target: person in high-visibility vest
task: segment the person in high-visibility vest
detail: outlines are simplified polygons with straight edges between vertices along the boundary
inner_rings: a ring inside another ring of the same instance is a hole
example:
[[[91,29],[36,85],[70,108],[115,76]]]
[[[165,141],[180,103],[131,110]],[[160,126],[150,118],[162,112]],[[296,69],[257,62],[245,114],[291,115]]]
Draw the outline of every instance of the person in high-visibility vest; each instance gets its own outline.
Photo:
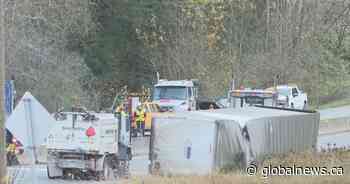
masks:
[[[124,110],[123,105],[121,105],[116,108],[116,113],[121,115],[122,116],[126,116],[127,115]]]
[[[8,166],[15,165],[19,162],[18,161],[16,155],[16,145],[15,143],[12,143],[8,144],[8,145],[6,149],[7,153],[6,155],[7,159],[7,164]]]
[[[7,148],[7,152],[15,153],[16,149],[16,145],[13,143],[9,143],[11,144],[8,144]]]
[[[145,113],[142,107],[140,106],[138,106],[136,112],[136,119],[135,119],[137,126],[138,131],[141,132],[142,136],[143,134],[145,123]]]

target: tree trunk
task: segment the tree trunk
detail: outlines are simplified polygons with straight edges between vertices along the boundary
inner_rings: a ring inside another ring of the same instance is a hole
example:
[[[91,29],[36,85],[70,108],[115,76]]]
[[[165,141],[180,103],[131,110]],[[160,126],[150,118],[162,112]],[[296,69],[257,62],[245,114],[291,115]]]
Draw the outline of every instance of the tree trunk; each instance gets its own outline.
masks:
[[[0,97],[0,184],[3,184],[7,183],[6,180],[6,174],[7,176],[6,167],[6,163],[5,154],[6,156],[5,148],[5,144],[6,144],[4,139],[5,137],[4,132],[5,134],[4,119],[4,93],[3,95],[4,90],[3,89],[5,77],[5,54],[6,50],[5,37],[5,12],[4,4],[5,6],[4,0],[0,0],[0,14],[1,12],[0,21],[0,30],[1,28],[0,37],[0,90],[1,88]]]

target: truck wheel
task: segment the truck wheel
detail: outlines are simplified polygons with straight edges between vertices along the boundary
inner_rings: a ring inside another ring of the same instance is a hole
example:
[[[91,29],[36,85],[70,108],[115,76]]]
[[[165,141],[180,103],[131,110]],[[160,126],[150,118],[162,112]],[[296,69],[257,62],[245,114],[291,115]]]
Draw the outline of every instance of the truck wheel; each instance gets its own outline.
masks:
[[[49,167],[47,165],[47,175],[49,179],[55,179],[55,177],[51,176],[50,173]]]
[[[105,179],[106,180],[108,181],[115,180],[114,172],[112,167],[108,166],[104,169],[105,171],[105,177],[104,175]]]
[[[97,175],[97,181],[105,180],[106,181],[110,181],[115,180],[114,172],[112,168],[113,167],[109,167],[111,166],[105,162],[103,165],[103,171],[99,172]]]
[[[129,169],[129,162],[125,160],[121,161],[118,164],[118,177],[121,178],[128,178],[130,176]]]
[[[291,103],[291,108],[294,109],[294,103]]]

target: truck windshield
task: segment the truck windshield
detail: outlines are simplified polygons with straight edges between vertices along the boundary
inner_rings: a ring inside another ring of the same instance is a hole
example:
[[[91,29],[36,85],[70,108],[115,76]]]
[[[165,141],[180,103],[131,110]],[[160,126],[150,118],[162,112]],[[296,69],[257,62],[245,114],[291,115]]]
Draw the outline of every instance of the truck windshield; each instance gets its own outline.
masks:
[[[154,91],[154,95],[153,96],[154,100],[167,99],[184,100],[185,100],[187,96],[187,92],[186,87],[174,86],[162,86],[160,87],[156,87]]]
[[[277,88],[278,94],[285,96],[289,96],[289,88],[279,88],[278,90]]]

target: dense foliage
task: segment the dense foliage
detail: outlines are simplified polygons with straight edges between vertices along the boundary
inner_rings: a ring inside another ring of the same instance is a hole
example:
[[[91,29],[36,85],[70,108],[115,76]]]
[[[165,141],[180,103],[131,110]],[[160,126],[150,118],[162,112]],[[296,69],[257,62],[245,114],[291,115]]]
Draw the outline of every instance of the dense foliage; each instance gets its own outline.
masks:
[[[127,84],[132,91],[139,91],[142,85],[149,87],[155,83],[156,71],[160,72],[161,78],[176,79],[200,78],[201,84],[201,96],[214,97],[225,95],[233,78],[237,86],[270,87],[276,80],[280,83],[297,83],[308,93],[314,105],[346,96],[349,85],[350,43],[350,0],[340,1],[324,0],[320,1],[294,0],[172,0],[106,0],[102,1],[90,0],[85,3],[76,3],[66,0],[64,5],[55,7],[55,11],[43,2],[59,2],[51,1],[37,0],[28,7],[35,8],[39,6],[47,13],[42,15],[44,22],[32,15],[29,8],[24,17],[32,17],[31,22],[22,26],[38,31],[34,40],[39,37],[47,38],[47,42],[36,43],[37,48],[52,48],[59,55],[63,50],[66,55],[78,57],[83,67],[88,67],[88,71],[74,78],[78,85],[76,92],[83,98],[89,99],[91,107],[97,108],[110,106],[114,95],[123,86]],[[37,56],[42,52],[49,56],[54,55],[46,49],[42,49]],[[14,19],[13,25],[18,26],[24,19]],[[13,57],[26,56],[18,49]],[[56,90],[68,89],[59,87],[69,82],[60,82]],[[19,82],[22,90],[30,82]],[[15,74],[23,74],[23,71],[9,70]],[[52,76],[45,75],[44,79],[55,80]],[[63,29],[57,29],[56,24],[63,25]],[[56,57],[58,62],[64,62],[63,58]],[[50,93],[41,91],[42,97]],[[66,92],[58,95],[71,95],[67,91],[62,91]],[[33,54],[37,50],[28,50]],[[70,62],[79,62],[76,58]],[[64,66],[70,66],[67,60]],[[65,14],[69,10],[70,15]],[[23,30],[19,30],[18,36]]]

